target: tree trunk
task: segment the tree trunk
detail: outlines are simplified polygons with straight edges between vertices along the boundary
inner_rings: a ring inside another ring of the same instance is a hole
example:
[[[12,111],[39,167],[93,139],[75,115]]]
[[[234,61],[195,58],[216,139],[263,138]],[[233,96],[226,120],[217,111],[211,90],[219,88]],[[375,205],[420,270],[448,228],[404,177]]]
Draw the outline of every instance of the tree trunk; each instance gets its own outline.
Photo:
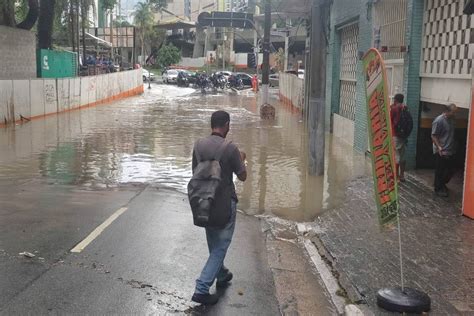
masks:
[[[144,36],[145,35],[141,34],[141,61],[140,59],[142,67],[144,64],[144,59],[145,61],[144,54]]]
[[[38,0],[29,0],[28,3],[29,9],[28,13],[26,17],[23,21],[16,25],[17,28],[28,30],[31,30],[35,24],[38,18],[39,12],[39,7]]]
[[[76,48],[75,42],[76,44],[75,35],[75,28],[74,9],[74,4],[71,2],[69,3],[70,7],[70,12],[69,16],[70,20],[70,25],[71,43],[72,51],[75,52],[75,46]]]
[[[88,19],[88,10],[87,6],[84,2],[84,0],[82,0],[81,13],[81,22],[82,30],[83,58],[83,62],[85,61],[86,57],[86,36],[85,31],[86,27],[86,23]]]
[[[54,18],[55,10],[55,0],[41,0],[40,11],[38,25],[38,49],[48,49],[52,48],[52,35]]]
[[[15,1],[13,1],[5,0],[0,3],[0,25],[15,27],[16,24],[15,19],[15,6],[14,8]]]

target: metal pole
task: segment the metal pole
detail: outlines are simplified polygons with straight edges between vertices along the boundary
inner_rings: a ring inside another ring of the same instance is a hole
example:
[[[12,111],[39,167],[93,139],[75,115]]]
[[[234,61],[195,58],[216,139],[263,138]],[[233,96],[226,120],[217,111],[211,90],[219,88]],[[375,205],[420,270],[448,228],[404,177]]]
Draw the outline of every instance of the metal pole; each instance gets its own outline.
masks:
[[[286,72],[288,70],[288,66],[289,50],[289,36],[288,31],[286,31],[285,42],[284,60],[284,71]]]
[[[268,104],[269,79],[270,65],[270,40],[271,18],[271,0],[265,0],[265,10],[264,31],[263,54],[262,84],[263,105]]]
[[[325,99],[326,77],[326,49],[327,45],[325,31],[328,16],[327,5],[324,4],[325,0],[313,0],[311,22],[311,38],[310,49],[311,59],[310,72],[304,74],[309,77],[309,107],[308,111],[309,143],[309,172],[319,176],[324,175],[325,139]]]

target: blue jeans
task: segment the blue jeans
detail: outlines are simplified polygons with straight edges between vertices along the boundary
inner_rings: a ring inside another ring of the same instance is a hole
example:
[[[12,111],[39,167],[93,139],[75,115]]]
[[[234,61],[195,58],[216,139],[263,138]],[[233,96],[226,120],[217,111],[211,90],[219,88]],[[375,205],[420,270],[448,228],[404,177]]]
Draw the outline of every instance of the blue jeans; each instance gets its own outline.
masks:
[[[209,294],[209,289],[217,278],[223,278],[228,271],[224,264],[224,260],[232,239],[234,231],[236,219],[236,213],[237,203],[232,199],[231,209],[232,213],[229,223],[223,229],[206,228],[206,234],[209,253],[209,257],[202,271],[200,276],[196,281],[196,286],[195,293],[202,294]]]

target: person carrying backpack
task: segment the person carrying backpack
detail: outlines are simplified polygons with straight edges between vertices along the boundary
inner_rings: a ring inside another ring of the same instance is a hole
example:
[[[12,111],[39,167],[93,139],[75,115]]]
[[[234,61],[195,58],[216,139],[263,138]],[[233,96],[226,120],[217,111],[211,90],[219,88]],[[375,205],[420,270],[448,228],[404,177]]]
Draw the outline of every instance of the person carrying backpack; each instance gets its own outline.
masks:
[[[237,174],[238,180],[245,181],[247,177],[245,164],[246,154],[240,151],[236,145],[225,139],[230,129],[230,114],[224,111],[217,111],[212,114],[211,121],[212,134],[207,137],[197,140],[194,147],[192,164],[193,176],[188,185],[188,196],[193,215],[194,225],[205,228],[209,253],[209,257],[196,283],[195,291],[192,297],[192,301],[206,305],[212,305],[218,302],[218,297],[209,293],[210,288],[217,279],[216,287],[225,286],[232,280],[233,274],[224,266],[224,260],[233,236],[236,221],[237,197],[233,180],[233,174]]]
[[[406,146],[408,142],[408,138],[412,131],[413,127],[413,120],[408,108],[404,103],[404,94],[396,94],[394,98],[394,102],[391,106],[390,114],[391,118],[393,142],[395,150],[396,172],[398,181],[405,182],[405,176],[406,160],[405,158]]]

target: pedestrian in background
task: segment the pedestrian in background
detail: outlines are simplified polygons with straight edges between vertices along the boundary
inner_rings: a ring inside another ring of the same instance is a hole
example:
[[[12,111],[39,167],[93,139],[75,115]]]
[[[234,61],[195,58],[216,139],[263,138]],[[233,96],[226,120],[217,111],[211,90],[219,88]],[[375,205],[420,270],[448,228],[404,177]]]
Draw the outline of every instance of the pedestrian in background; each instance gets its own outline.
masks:
[[[396,168],[396,173],[398,181],[405,182],[405,177],[406,161],[405,154],[409,136],[413,128],[413,121],[407,106],[404,103],[404,94],[396,94],[394,97],[394,102],[391,106],[390,114],[391,114],[392,133],[395,152]]]
[[[199,213],[195,217],[195,224],[205,228],[209,253],[209,257],[196,283],[195,292],[192,298],[194,302],[209,305],[217,303],[218,299],[217,295],[208,293],[215,280],[217,287],[225,286],[232,280],[233,274],[224,266],[224,260],[232,239],[235,226],[237,205],[238,201],[233,180],[233,174],[236,174],[239,180],[244,181],[248,178],[244,162],[246,158],[245,153],[239,151],[236,145],[225,139],[230,129],[230,114],[224,111],[218,111],[212,114],[211,121],[212,134],[205,138],[198,140],[194,146],[192,167],[193,171],[193,177],[188,188],[193,213]],[[208,206],[207,197],[212,185],[212,178],[220,178],[219,186],[213,199],[210,213],[209,218],[198,212]],[[212,164],[217,162],[220,166],[220,175],[216,177],[205,176],[213,173],[216,167]],[[196,217],[205,217],[204,223],[200,222],[196,224]],[[199,178],[199,174],[204,174],[204,177]],[[193,209],[193,203],[198,204]]]
[[[433,152],[435,156],[435,173],[434,188],[435,194],[442,197],[446,197],[449,195],[446,185],[450,180],[454,173],[454,156],[456,152],[455,137],[455,115],[457,111],[457,107],[455,104],[451,104],[445,108],[444,112],[435,119],[432,124],[432,131],[431,136],[433,144]]]

